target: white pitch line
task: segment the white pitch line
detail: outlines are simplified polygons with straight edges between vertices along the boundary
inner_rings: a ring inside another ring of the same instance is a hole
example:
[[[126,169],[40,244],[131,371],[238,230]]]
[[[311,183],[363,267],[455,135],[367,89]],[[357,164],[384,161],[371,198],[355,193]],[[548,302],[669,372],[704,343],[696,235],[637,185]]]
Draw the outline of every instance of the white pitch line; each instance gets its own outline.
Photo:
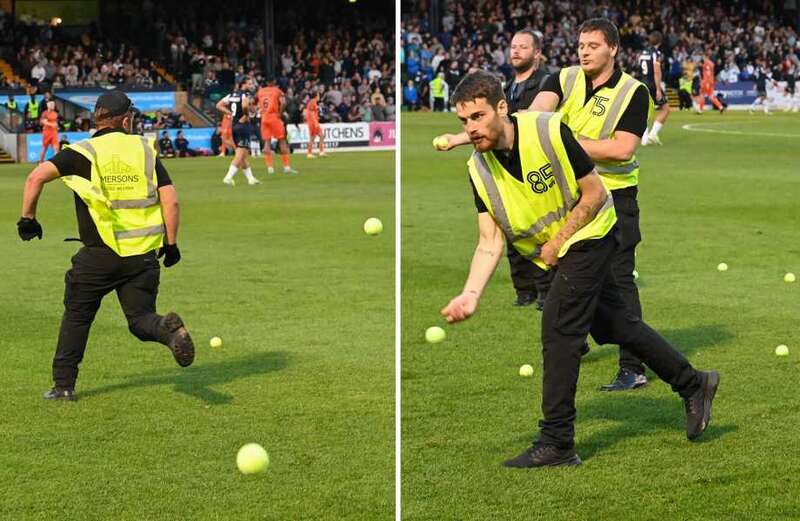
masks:
[[[686,124],[682,126],[682,128],[689,131],[726,134],[752,136],[756,135],[774,137],[779,137],[800,138],[800,134],[786,134],[772,133],[748,132],[729,130],[720,130],[714,129],[696,128],[698,124]],[[706,125],[716,124],[714,123],[706,123]]]

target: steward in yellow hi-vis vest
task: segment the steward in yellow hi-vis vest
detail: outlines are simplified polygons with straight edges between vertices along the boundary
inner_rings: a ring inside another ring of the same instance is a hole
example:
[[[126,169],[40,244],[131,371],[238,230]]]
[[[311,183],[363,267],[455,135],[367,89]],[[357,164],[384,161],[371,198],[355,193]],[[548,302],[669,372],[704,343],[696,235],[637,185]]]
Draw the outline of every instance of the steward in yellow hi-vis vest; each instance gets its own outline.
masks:
[[[65,184],[74,191],[80,240],[84,245],[72,259],[72,266],[65,278],[64,312],[52,369],[54,387],[43,396],[49,400],[74,400],[78,368],[85,351],[90,327],[105,295],[115,290],[127,320],[130,332],[140,340],[158,342],[167,346],[180,366],[190,366],[194,359],[194,345],[181,317],[173,311],[162,316],[156,313],[156,301],[160,277],[159,257],[164,257],[164,267],[171,267],[182,259],[177,244],[179,210],[176,192],[165,168],[156,157],[154,139],[133,134],[136,110],[125,93],[114,90],[102,94],[97,101],[94,113],[97,131],[92,138],[66,147],[49,161],[39,164],[28,177],[23,195],[23,214],[17,224],[20,237],[26,241],[43,236],[42,228],[36,218],[37,202],[45,184],[60,177]]]
[[[558,76],[563,97],[557,111],[565,115],[565,121],[579,139],[586,138],[595,140],[613,139],[616,127],[631,102],[638,88],[646,86],[626,73],[618,71],[613,85],[608,85],[593,92],[591,101],[586,103],[587,91],[587,77],[579,65],[561,69]],[[635,155],[625,160],[595,160],[596,167],[607,187],[612,190],[638,185],[639,163]],[[651,101],[649,110],[653,110]]]
[[[479,236],[463,289],[440,312],[450,323],[466,320],[474,314],[507,243],[541,265],[549,267],[555,273],[543,307],[541,341],[543,358],[542,417],[539,435],[531,447],[503,464],[510,467],[531,467],[575,465],[582,463],[574,450],[575,396],[581,358],[589,333],[599,344],[624,343],[684,399],[687,413],[686,435],[691,440],[701,435],[710,420],[711,405],[719,380],[719,373],[696,371],[682,354],[629,310],[612,270],[612,261],[620,240],[611,196],[588,156],[558,113],[523,112],[509,117],[508,106],[499,79],[487,72],[478,71],[467,74],[455,89],[451,101],[475,150],[468,162],[469,178],[474,190]],[[509,316],[507,327],[521,327],[518,319]]]
[[[557,235],[566,222],[569,211],[574,207],[580,196],[578,184],[561,136],[561,115],[556,113],[523,112],[512,115],[516,120],[515,128],[519,129],[519,155],[522,171],[527,173],[523,181],[516,179],[505,169],[492,152],[484,153],[474,152],[468,163],[470,177],[480,199],[503,231],[509,245],[544,269],[549,268],[541,256],[542,246]],[[612,196],[608,193],[605,201],[591,222],[579,229],[559,247],[558,256],[562,257],[573,243],[583,240],[601,238],[607,234],[616,221]]]
[[[143,254],[161,247],[164,235],[163,220],[158,196],[155,166],[156,151],[154,139],[116,132],[103,135],[65,147],[83,155],[91,163],[91,179],[86,179],[78,175],[62,175],[61,180],[77,194],[86,205],[99,234],[105,244],[120,256],[124,257]]]
[[[622,290],[623,297],[634,314],[641,318],[641,304],[634,276],[636,264],[635,250],[641,239],[638,202],[639,166],[636,150],[647,134],[648,121],[653,112],[655,89],[623,72],[614,62],[619,46],[619,36],[616,27],[609,20],[600,18],[585,21],[580,27],[578,49],[580,66],[566,67],[547,79],[542,88],[542,99],[537,98],[532,106],[560,112],[582,146],[595,163],[604,183],[612,191],[621,235],[621,243],[612,262],[612,271]],[[612,382],[600,388],[605,391],[621,391],[634,389],[647,384],[644,365],[624,344],[620,349],[619,368]],[[652,134],[655,143],[659,124],[655,122]],[[658,52],[651,48],[648,56]]]

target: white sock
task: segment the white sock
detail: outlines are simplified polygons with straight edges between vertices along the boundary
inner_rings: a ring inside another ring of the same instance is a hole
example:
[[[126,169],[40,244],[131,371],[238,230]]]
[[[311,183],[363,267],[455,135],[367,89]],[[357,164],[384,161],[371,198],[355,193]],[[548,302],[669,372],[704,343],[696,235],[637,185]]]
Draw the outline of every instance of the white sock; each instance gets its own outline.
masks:
[[[647,145],[648,143],[649,133],[649,129],[646,128],[642,137],[641,142],[643,145]]]
[[[657,138],[658,134],[658,133],[663,126],[662,122],[656,121],[655,121],[650,132],[650,136],[655,137]]]
[[[253,175],[250,167],[249,167],[244,170],[244,174],[248,181],[248,182],[252,182],[256,180],[255,179]]]
[[[230,165],[227,173],[225,177],[225,180],[230,180],[234,177],[238,170],[238,167],[234,166],[235,165]]]

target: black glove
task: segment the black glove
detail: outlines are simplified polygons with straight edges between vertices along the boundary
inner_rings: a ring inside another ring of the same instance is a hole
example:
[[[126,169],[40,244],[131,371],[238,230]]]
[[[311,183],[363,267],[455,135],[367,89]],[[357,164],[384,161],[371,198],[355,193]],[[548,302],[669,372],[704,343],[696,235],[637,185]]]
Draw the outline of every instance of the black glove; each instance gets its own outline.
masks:
[[[29,218],[21,217],[17,223],[18,233],[22,240],[29,241],[36,237],[41,240],[43,233],[41,226],[35,218]]]
[[[158,258],[164,257],[164,267],[170,267],[176,264],[181,260],[181,256],[180,251],[177,244],[170,245],[165,243],[163,247],[159,251],[157,257]]]

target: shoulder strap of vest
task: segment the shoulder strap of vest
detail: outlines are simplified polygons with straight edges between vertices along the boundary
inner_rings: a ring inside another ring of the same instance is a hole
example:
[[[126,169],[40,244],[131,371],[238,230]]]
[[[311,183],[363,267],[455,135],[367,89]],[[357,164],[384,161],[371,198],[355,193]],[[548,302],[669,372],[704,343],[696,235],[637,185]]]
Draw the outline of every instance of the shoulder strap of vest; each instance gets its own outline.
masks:
[[[599,139],[608,139],[611,133],[616,126],[617,122],[623,111],[627,108],[630,99],[628,95],[633,93],[633,90],[642,83],[623,72],[619,81],[622,84],[611,106],[602,126]]]
[[[563,93],[562,103],[568,99],[572,93],[581,70],[580,66],[574,66],[566,68],[566,75],[563,87],[562,86]]]

